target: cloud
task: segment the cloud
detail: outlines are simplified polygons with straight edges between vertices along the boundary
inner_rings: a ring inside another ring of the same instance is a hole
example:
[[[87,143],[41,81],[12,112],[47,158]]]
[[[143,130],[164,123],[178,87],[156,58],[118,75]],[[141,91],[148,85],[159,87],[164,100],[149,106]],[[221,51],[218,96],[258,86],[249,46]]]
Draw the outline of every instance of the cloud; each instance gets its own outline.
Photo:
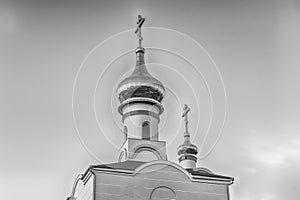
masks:
[[[284,134],[274,134],[273,137],[269,134],[260,134],[257,132],[252,131],[247,138],[246,144],[244,144],[244,150],[249,156],[251,158],[259,164],[261,164],[265,167],[286,167],[292,163],[296,162],[300,162],[300,139],[294,135],[288,134],[282,135]]]
[[[233,199],[243,199],[245,200],[250,199],[271,200],[284,199],[295,200],[299,198],[300,193],[296,188],[299,183],[300,174],[299,170],[300,164],[300,139],[298,135],[286,132],[268,133],[264,131],[255,131],[250,131],[237,140],[239,143],[238,147],[240,151],[238,151],[235,155],[231,155],[237,159],[232,163],[238,163],[237,166],[233,170],[235,174],[235,182],[232,187]]]

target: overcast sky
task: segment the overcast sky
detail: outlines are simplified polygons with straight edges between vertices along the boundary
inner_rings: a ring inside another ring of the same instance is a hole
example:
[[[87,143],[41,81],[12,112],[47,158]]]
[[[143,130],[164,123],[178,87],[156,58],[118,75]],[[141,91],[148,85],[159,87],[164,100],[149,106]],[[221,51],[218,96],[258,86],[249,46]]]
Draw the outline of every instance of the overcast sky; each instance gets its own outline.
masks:
[[[300,47],[300,2],[296,0],[278,1],[274,0],[232,1],[213,0],[209,1],[102,1],[28,1],[0,0],[0,176],[0,198],[8,200],[15,199],[65,199],[70,193],[74,178],[91,164],[116,162],[118,148],[122,143],[121,136],[121,119],[117,112],[118,103],[114,91],[119,81],[130,73],[134,63],[134,54],[131,52],[121,57],[104,71],[109,61],[136,46],[136,38],[132,31],[121,34],[93,51],[82,67],[75,85],[74,102],[74,116],[77,121],[78,135],[73,122],[72,103],[72,91],[74,80],[82,62],[93,48],[108,37],[129,29],[134,29],[137,13],[146,16],[145,27],[161,27],[176,30],[189,35],[205,47],[217,65],[223,79],[227,96],[227,106],[221,80],[215,67],[203,49],[199,48],[190,40],[176,32],[147,28],[144,32],[144,43],[147,50],[148,70],[167,87],[167,95],[164,102],[165,110],[161,122],[161,139],[168,141],[168,159],[176,162],[176,148],[182,141],[181,104],[188,103],[192,109],[190,115],[191,133],[194,137],[194,142],[201,150],[200,156],[206,154],[218,136],[224,114],[224,109],[227,108],[226,122],[218,144],[208,156],[198,162],[198,166],[204,166],[216,173],[235,177],[235,183],[229,188],[232,200],[260,199],[259,200],[299,199],[300,161],[300,105],[299,57]],[[204,145],[203,142],[212,112],[210,105],[214,105],[212,125]],[[183,56],[194,63],[197,70],[183,60]],[[212,100],[205,85],[205,80],[211,90]],[[169,51],[148,48],[150,47],[162,48]],[[93,107],[94,94],[96,119]],[[180,52],[176,56],[171,51]],[[101,130],[97,125],[98,118]]]

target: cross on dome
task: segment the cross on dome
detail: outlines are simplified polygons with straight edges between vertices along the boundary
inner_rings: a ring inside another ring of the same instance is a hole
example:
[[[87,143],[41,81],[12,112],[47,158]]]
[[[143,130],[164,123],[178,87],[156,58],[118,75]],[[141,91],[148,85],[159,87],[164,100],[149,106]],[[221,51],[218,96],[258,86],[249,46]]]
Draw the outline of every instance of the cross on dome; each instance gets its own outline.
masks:
[[[183,112],[182,117],[184,118],[185,124],[185,133],[188,133],[188,122],[189,124],[188,118],[188,114],[190,110],[190,109],[186,103],[183,108]]]
[[[134,33],[138,35],[137,36],[139,40],[139,47],[143,46],[141,44],[142,39],[143,41],[142,35],[141,28],[144,22],[145,22],[145,18],[144,18],[140,15],[138,15],[138,19],[137,23],[138,25]]]

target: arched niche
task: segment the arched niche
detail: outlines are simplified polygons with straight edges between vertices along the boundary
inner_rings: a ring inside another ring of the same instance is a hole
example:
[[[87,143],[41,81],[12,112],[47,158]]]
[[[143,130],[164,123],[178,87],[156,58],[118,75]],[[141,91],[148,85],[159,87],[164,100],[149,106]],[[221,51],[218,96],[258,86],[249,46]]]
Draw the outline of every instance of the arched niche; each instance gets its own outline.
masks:
[[[148,146],[142,146],[138,148],[137,147],[134,153],[134,156],[133,156],[135,160],[144,161],[148,161],[146,162],[150,161],[157,160],[161,159],[161,157],[157,151],[157,150]]]

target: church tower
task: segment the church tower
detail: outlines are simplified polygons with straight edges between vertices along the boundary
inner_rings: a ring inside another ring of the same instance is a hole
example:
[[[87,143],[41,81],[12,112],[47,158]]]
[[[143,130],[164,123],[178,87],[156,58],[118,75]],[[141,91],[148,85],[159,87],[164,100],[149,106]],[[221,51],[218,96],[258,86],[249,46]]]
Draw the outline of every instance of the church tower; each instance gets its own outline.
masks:
[[[137,21],[138,26],[135,32],[138,34],[139,44],[135,51],[136,55],[136,63],[133,71],[131,75],[120,82],[117,88],[117,93],[120,103],[118,110],[121,115],[124,128],[123,130],[124,138],[124,143],[119,154],[119,161],[132,160],[140,160],[144,161],[159,160],[167,160],[166,151],[166,143],[159,140],[159,128],[160,116],[164,110],[161,103],[165,95],[165,89],[162,83],[151,75],[148,71],[145,64],[145,50],[142,46],[141,26],[146,19],[139,16],[138,23]]]

